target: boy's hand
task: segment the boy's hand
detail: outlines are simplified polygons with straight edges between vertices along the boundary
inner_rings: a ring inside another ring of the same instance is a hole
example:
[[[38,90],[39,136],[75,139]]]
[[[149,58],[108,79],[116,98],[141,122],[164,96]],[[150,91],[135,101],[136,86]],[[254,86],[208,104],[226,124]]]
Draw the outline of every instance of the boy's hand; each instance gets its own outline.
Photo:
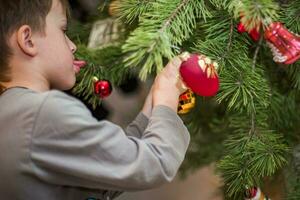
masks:
[[[160,74],[158,74],[155,80],[153,87],[153,107],[157,105],[164,105],[169,107],[175,111],[176,112],[177,112],[178,102],[180,94],[182,94],[186,89],[180,77],[179,70],[180,64],[181,66],[182,60],[178,57],[173,58],[166,66],[162,71]]]

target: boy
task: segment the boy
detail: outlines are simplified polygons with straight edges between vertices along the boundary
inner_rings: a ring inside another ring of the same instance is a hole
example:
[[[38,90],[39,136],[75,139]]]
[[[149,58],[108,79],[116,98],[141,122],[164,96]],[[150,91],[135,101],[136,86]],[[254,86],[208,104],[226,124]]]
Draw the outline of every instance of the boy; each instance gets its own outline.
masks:
[[[179,58],[174,58],[157,77],[141,112],[125,131],[108,121],[97,121],[82,103],[58,90],[66,90],[72,88],[75,82],[75,73],[78,67],[73,55],[77,47],[71,42],[65,34],[67,23],[66,15],[67,7],[67,0],[0,0],[0,83],[1,87],[0,104],[0,152],[0,199],[61,200],[109,199],[118,195],[120,191],[129,191],[146,189],[154,187],[173,179],[182,161],[189,142],[189,133],[176,113],[179,95],[183,92],[182,83],[177,77],[179,66],[181,62]]]

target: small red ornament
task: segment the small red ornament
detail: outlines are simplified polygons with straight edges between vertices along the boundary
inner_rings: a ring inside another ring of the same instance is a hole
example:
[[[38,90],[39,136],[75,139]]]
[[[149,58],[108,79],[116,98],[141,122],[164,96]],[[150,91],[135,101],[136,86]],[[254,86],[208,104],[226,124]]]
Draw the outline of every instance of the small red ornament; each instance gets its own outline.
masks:
[[[239,33],[243,33],[246,32],[245,26],[240,22],[237,26],[237,29]]]
[[[100,97],[100,98],[104,98],[109,96],[112,92],[112,87],[111,83],[107,80],[97,80],[99,79],[95,77],[93,78],[94,84],[94,93]]]
[[[300,36],[297,35],[290,32],[279,22],[275,22],[271,24],[270,24],[264,35],[266,40],[272,51],[274,57],[274,61],[279,63],[290,64],[291,64],[297,61],[300,57]]]
[[[254,28],[249,31],[248,32],[248,33],[252,39],[254,41],[258,41],[260,37],[259,28],[258,26],[258,28]],[[245,27],[242,23],[241,21],[237,26],[237,29],[239,33],[242,33],[247,32],[247,31]]]
[[[245,200],[271,200],[271,199],[264,195],[260,189],[261,188],[255,187],[254,187],[247,189],[245,192]]]
[[[253,187],[251,188],[246,190],[245,193],[245,198],[247,199],[251,199],[255,197],[257,195],[258,189],[257,187]]]
[[[219,79],[217,74],[216,69],[219,65],[215,62],[214,62],[209,58],[203,55],[191,54],[187,56],[186,57],[186,58],[182,63],[179,70],[183,81],[186,85],[188,87],[195,93],[201,96],[214,96],[217,92],[219,88]]]
[[[259,31],[255,28],[253,29],[249,32],[249,34],[253,41],[259,41],[260,37],[260,35]]]

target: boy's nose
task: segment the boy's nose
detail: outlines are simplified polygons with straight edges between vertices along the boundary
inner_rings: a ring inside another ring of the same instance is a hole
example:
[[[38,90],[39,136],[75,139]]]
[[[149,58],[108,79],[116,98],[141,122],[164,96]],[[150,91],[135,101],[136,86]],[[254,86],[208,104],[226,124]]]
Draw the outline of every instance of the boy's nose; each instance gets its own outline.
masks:
[[[77,49],[76,45],[72,42],[73,46],[71,48],[72,53],[74,54],[75,53]]]
[[[67,39],[69,44],[70,50],[71,48],[72,53],[75,53],[77,49],[77,47],[67,36]]]

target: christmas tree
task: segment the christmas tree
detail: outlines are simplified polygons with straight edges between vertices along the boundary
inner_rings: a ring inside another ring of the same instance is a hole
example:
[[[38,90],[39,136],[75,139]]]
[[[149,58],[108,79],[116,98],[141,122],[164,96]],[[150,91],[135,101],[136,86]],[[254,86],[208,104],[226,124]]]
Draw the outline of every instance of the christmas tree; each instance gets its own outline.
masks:
[[[265,178],[279,175],[285,176],[286,199],[300,199],[300,118],[299,114],[300,106],[300,37],[295,33],[300,33],[300,0],[160,0],[106,0],[100,6],[96,24],[98,32],[95,37],[89,37],[93,44],[88,44],[86,33],[91,30],[91,23],[83,24],[74,23],[69,34],[79,45],[77,57],[87,61],[89,66],[82,69],[78,77],[78,82],[73,92],[87,100],[95,106],[101,103],[101,98],[93,93],[94,82],[93,77],[108,80],[114,85],[120,84],[124,77],[137,75],[143,80],[153,77],[161,70],[169,59],[185,51],[209,57],[218,64],[217,72],[221,87],[215,97],[196,96],[196,105],[190,112],[182,116],[192,135],[190,147],[181,170],[183,174],[213,162],[217,162],[217,172],[222,176],[224,183],[224,194],[227,199],[255,199],[258,190],[263,192]],[[99,47],[93,49],[87,47]]]

